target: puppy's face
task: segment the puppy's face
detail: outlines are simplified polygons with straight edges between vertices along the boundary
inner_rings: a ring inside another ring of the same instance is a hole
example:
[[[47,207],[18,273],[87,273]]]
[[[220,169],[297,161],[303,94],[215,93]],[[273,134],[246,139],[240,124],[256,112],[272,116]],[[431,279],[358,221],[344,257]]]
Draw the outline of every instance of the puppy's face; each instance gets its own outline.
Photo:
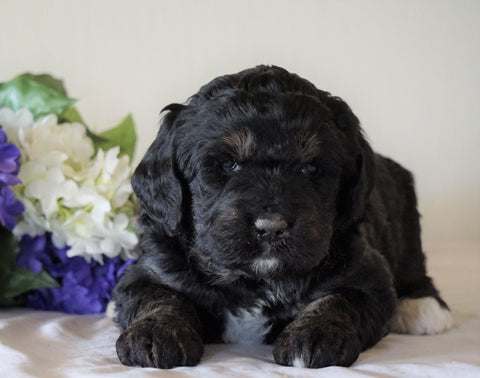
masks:
[[[300,93],[272,93],[245,91],[230,91],[193,105],[172,108],[156,140],[137,170],[132,183],[144,209],[143,218],[160,230],[160,225],[172,236],[181,235],[188,245],[188,259],[217,283],[228,283],[242,276],[257,279],[263,277],[283,277],[304,274],[321,263],[328,255],[332,237],[350,207],[361,174],[362,158],[357,145],[349,140],[349,136],[337,128],[334,112],[316,98]]]
[[[232,117],[228,105],[242,102],[233,96],[226,104],[222,101],[213,101],[209,110],[218,115],[205,122],[206,116],[199,115],[201,120],[189,119],[195,126],[188,128],[188,135],[182,135],[177,151],[182,156],[180,170],[185,173],[192,199],[191,206],[195,236],[194,258],[203,270],[212,270],[226,279],[243,274],[250,276],[280,275],[287,271],[299,273],[318,265],[327,254],[336,214],[336,203],[341,171],[341,164],[338,138],[331,130],[331,115],[327,108],[318,107],[306,117],[306,105],[312,101],[302,96],[270,99],[276,102],[276,115],[272,116],[272,111],[259,112],[257,103],[263,103],[253,95],[243,105],[242,111]]]

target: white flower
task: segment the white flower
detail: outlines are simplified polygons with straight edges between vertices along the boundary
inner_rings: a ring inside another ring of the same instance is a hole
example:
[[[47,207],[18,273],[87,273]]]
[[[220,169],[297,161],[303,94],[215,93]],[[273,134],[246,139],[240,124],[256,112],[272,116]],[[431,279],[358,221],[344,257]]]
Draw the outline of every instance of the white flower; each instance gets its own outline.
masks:
[[[129,218],[124,214],[119,214],[114,217],[114,219],[106,223],[104,231],[105,235],[100,245],[103,253],[110,257],[118,256],[123,250],[127,253],[123,256],[125,259],[133,257],[133,256],[127,252],[132,250],[138,242],[138,240],[135,234],[128,230],[129,224]]]
[[[46,151],[54,151],[65,154],[67,157],[65,169],[73,168],[75,170],[81,169],[87,164],[94,153],[94,148],[91,139],[87,136],[85,127],[81,124],[77,123],[67,123],[60,125],[57,124],[57,117],[53,114],[39,119],[34,125],[31,130],[29,151],[28,152],[30,159],[41,159]],[[65,173],[71,173],[70,171]]]
[[[46,218],[48,219],[59,210],[59,201],[63,199],[65,201],[73,200],[78,190],[77,184],[71,180],[67,180],[58,166],[45,171],[44,172],[43,177],[33,180],[29,179],[30,183],[25,186],[25,196],[35,199],[40,201],[42,211]]]
[[[61,247],[66,245],[71,246],[67,253],[69,257],[78,256],[84,256],[88,261],[92,257],[98,261],[102,262],[101,251],[99,246],[102,236],[101,229],[97,223],[93,222],[89,213],[82,210],[78,210],[70,217],[65,221],[56,218],[52,223],[53,233],[54,236],[53,241],[56,246]]]
[[[62,205],[68,208],[79,208],[83,209],[88,208],[88,212],[93,221],[97,223],[101,223],[105,221],[105,216],[111,211],[111,205],[107,198],[103,197],[102,195],[94,190],[96,189],[83,185],[81,187],[71,191],[70,196],[65,198]]]
[[[18,238],[26,234],[33,236],[43,235],[48,228],[48,223],[44,216],[39,208],[41,206],[38,202],[37,207],[30,201],[26,200],[27,201],[22,201],[25,207],[25,210],[22,216],[13,231],[14,235]]]
[[[113,257],[120,255],[125,258],[133,257],[133,250],[138,241],[136,234],[132,231],[133,219],[124,213],[132,213],[134,206],[130,181],[131,170],[127,156],[119,157],[119,148],[115,147],[106,151],[99,150],[95,157],[92,140],[88,137],[84,126],[77,123],[66,123],[59,125],[56,115],[49,115],[34,122],[30,112],[22,110],[15,113],[8,109],[0,109],[0,123],[11,140],[15,141],[21,152],[21,168],[19,174],[22,184],[15,188],[16,195],[24,204],[26,209],[13,232],[19,237],[25,234],[36,235],[51,231],[53,241],[57,247],[69,246],[68,256],[84,256],[87,260],[94,259],[102,263],[102,255]]]
[[[118,157],[119,151],[119,147],[113,147],[105,153],[103,150],[99,150],[89,171],[89,184],[95,186],[96,190],[110,200],[114,209],[119,208],[124,205],[133,192],[129,179],[131,174],[131,169],[129,165],[129,160],[127,156]]]
[[[21,148],[21,142],[18,133],[19,130],[27,130],[31,129],[34,123],[34,118],[31,112],[26,109],[21,109],[16,112],[13,111],[9,108],[0,108],[0,124],[8,136],[9,142],[14,144]]]

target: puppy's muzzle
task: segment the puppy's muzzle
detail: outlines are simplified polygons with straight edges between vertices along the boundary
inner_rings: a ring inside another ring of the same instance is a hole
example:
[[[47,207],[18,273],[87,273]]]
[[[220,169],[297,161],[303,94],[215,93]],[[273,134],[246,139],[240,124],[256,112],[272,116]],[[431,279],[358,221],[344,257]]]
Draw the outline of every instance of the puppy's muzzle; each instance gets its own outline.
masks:
[[[255,226],[258,237],[264,239],[272,239],[284,237],[288,232],[289,227],[287,222],[281,214],[275,213],[258,218],[255,222]]]

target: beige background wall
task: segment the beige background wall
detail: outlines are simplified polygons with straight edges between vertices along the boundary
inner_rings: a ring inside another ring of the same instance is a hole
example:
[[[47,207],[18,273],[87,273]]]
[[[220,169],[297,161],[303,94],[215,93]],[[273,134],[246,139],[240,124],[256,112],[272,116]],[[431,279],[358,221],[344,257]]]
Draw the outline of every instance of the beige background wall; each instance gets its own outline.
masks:
[[[98,130],[107,129],[129,112],[133,113],[138,129],[137,162],[156,134],[160,108],[171,102],[182,102],[213,77],[262,63],[280,65],[309,79],[319,87],[342,97],[349,103],[360,119],[374,149],[397,160],[415,173],[425,240],[480,240],[480,0],[369,0],[297,0],[293,1],[267,0],[217,1],[185,0],[159,1],[93,0],[71,1],[0,0],[0,82],[26,71],[37,73],[48,72],[64,79],[70,94],[80,99],[79,108],[89,124]]]

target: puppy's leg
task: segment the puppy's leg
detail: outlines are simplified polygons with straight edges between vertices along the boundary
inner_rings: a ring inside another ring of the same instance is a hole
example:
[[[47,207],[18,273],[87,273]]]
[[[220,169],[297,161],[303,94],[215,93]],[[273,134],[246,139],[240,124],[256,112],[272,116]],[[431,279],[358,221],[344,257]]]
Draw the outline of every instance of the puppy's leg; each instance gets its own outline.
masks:
[[[395,314],[391,321],[390,331],[398,333],[404,333],[420,335],[435,334],[443,332],[451,328],[453,323],[453,318],[448,308],[442,306],[436,298],[432,297],[424,297],[420,298],[404,298],[400,300]]]
[[[417,210],[417,202],[412,175],[407,170],[390,161],[390,168],[404,197],[401,206],[402,211],[397,211],[401,216],[397,222],[398,227],[400,228],[402,237],[400,245],[402,246],[398,261],[394,264],[395,283],[397,294],[399,298],[397,309],[390,326],[391,332],[415,334],[435,334],[448,330],[452,325],[453,321],[451,313],[447,305],[440,295],[431,278],[427,276],[425,256],[422,248],[420,223],[419,214]]]
[[[447,305],[440,296],[431,279],[423,273],[421,278],[415,283],[404,284],[395,314],[391,320],[390,327],[390,332],[421,335],[436,334],[446,331],[452,327],[453,321],[452,315]]]
[[[193,306],[180,294],[156,282],[144,272],[140,266],[132,266],[122,277],[114,291],[115,310],[114,321],[124,330],[117,341],[116,348],[119,359],[124,365],[163,368],[172,368],[176,366],[192,366],[198,364],[204,351],[203,342],[201,335],[202,331],[201,323]]]
[[[390,274],[383,264],[380,258],[374,258],[368,262],[350,275],[351,280],[346,280],[345,285],[332,290],[330,294],[320,298],[313,302],[301,311],[296,317],[279,335],[275,341],[273,353],[278,364],[301,367],[318,368],[334,365],[348,366],[354,363],[360,352],[376,344],[387,333],[388,322],[392,315],[396,304],[396,298]]]
[[[408,249],[402,257],[401,266],[396,275],[396,288],[399,299],[397,308],[390,325],[390,331],[398,333],[404,333],[421,335],[424,334],[435,334],[443,332],[451,328],[453,323],[452,315],[445,301],[442,299],[431,278],[426,275],[425,256],[422,251],[421,245],[419,237],[420,232],[419,228],[415,230],[415,235],[409,241]]]
[[[277,364],[300,367],[317,368],[334,365],[343,366],[349,366],[355,362],[360,352],[380,340],[385,334],[385,328],[375,323],[378,316],[370,309],[367,301],[359,308],[341,294],[334,294],[317,300],[304,309],[282,332],[275,341],[273,353]],[[352,292],[347,295],[359,297],[363,295]]]

